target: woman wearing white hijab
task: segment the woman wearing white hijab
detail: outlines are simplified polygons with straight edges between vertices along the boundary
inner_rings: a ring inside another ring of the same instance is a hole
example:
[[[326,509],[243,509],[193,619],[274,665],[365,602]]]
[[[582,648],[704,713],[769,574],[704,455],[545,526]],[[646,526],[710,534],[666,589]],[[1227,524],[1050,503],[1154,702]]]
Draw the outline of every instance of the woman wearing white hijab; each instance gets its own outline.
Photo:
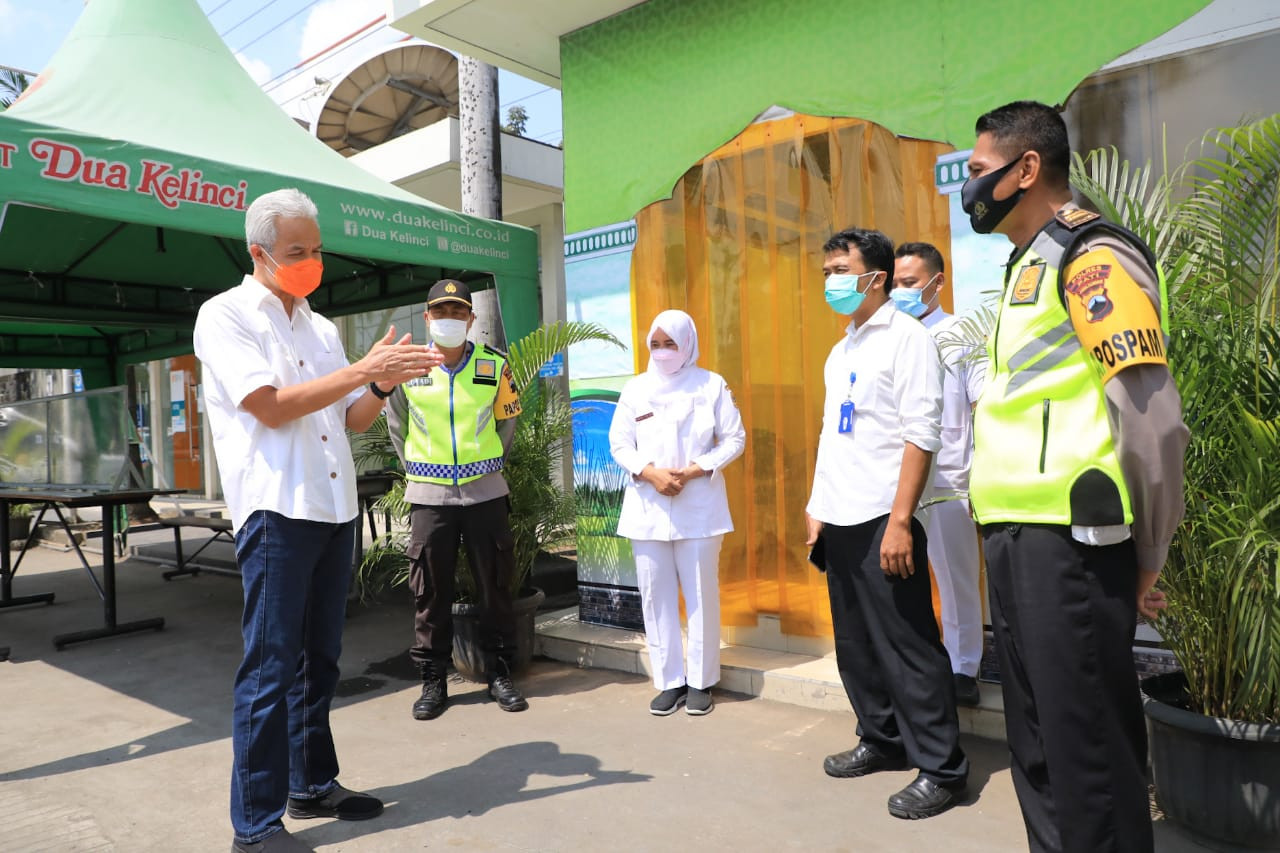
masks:
[[[721,468],[743,453],[745,433],[737,407],[723,377],[695,365],[699,354],[696,329],[691,317],[681,310],[662,311],[653,322],[646,342],[651,353],[647,371],[630,380],[622,390],[610,429],[610,445],[613,458],[632,475],[625,494],[617,533],[632,540],[647,640],[655,685],[661,691],[649,706],[652,714],[666,716],[683,704],[690,715],[704,715],[714,707],[709,688],[719,680],[719,611],[718,558],[723,535],[733,530]],[[683,590],[688,618],[688,667],[684,660],[679,613],[679,592]]]

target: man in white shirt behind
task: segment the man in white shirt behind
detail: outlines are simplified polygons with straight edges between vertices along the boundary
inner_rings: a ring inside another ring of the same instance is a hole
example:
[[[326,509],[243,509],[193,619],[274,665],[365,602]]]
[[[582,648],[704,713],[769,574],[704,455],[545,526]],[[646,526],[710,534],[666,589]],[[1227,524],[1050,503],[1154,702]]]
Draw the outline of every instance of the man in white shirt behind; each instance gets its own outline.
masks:
[[[824,367],[826,395],[812,492],[806,513],[811,558],[827,575],[839,673],[858,720],[859,745],[826,758],[823,770],[834,777],[855,777],[882,770],[916,767],[920,772],[912,783],[888,799],[888,811],[897,818],[918,819],[942,813],[964,797],[969,765],[960,745],[950,664],[934,619],[925,530],[915,515],[930,478],[933,454],[941,447],[942,371],[937,345],[922,324],[895,309],[888,296],[894,273],[894,244],[879,231],[851,228],[833,235],[824,246],[825,297],[832,309],[851,318],[844,337],[833,348]]]
[[[983,646],[983,633],[978,538],[967,500],[970,467],[973,453],[972,414],[985,380],[985,362],[968,358],[969,348],[947,344],[947,336],[954,334],[957,318],[940,307],[939,294],[945,286],[945,261],[936,247],[925,242],[902,243],[896,250],[893,289],[889,295],[898,309],[920,320],[938,342],[944,366],[943,389],[942,446],[936,456],[932,503],[925,518],[929,556],[939,593],[944,645],[949,655],[958,705],[978,706],[980,698],[977,677]]]
[[[234,682],[232,807],[233,853],[287,853],[312,849],[282,828],[286,809],[294,819],[324,817],[354,820],[376,817],[384,808],[377,798],[345,789],[337,783],[338,763],[329,724],[329,709],[336,689],[346,597],[352,566],[358,513],[354,466],[345,430],[365,431],[383,408],[380,396],[402,382],[424,375],[442,359],[438,352],[394,338],[394,327],[356,364],[348,364],[334,324],[311,310],[306,298],[322,281],[321,241],[315,204],[297,189],[284,189],[258,197],[246,211],[246,241],[255,268],[240,284],[208,300],[201,306],[194,331],[194,349],[204,368],[205,401],[226,499],[235,532],[236,555],[244,589],[243,658]]]

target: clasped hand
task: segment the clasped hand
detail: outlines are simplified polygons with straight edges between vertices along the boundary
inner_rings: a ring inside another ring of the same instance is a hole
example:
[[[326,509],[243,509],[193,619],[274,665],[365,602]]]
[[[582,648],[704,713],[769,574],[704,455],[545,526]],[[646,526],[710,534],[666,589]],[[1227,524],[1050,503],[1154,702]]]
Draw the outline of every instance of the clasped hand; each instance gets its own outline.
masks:
[[[702,476],[706,473],[702,468],[695,463],[691,463],[683,468],[658,468],[650,462],[640,474],[640,479],[649,483],[661,494],[665,496],[675,496],[680,494],[686,484],[690,481]]]
[[[358,362],[358,366],[374,381],[384,385],[394,385],[429,374],[430,370],[443,362],[444,356],[440,351],[425,345],[413,344],[411,334],[405,334],[396,342],[393,324],[384,337],[375,343],[366,355]]]

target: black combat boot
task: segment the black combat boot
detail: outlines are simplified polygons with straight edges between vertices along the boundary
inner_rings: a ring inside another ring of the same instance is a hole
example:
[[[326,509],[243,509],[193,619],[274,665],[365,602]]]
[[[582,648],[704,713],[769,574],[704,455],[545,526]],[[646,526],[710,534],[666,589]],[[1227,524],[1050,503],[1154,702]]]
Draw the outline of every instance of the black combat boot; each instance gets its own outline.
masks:
[[[528,702],[514,685],[510,677],[510,665],[505,659],[499,658],[491,664],[487,675],[489,694],[499,705],[502,710],[512,712],[525,711],[528,707]]]
[[[430,720],[440,716],[447,704],[447,661],[430,660],[422,665],[422,676],[423,686],[421,695],[413,704],[412,713],[415,720]]]

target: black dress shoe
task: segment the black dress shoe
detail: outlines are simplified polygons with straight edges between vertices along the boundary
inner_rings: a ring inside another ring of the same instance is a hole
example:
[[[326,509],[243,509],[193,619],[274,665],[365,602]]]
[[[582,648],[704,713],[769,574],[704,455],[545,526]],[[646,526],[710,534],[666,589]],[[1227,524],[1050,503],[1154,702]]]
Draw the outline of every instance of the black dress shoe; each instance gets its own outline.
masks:
[[[512,712],[524,711],[529,707],[527,701],[514,685],[510,677],[504,674],[490,676],[488,693],[499,705],[502,710]]]
[[[883,756],[864,744],[860,744],[851,750],[827,756],[824,761],[823,767],[827,775],[839,778],[857,777],[884,770],[901,770],[909,767],[904,756],[893,757]]]
[[[980,704],[980,693],[977,681],[972,677],[958,673],[953,675],[957,706],[976,707]]]
[[[915,820],[927,818],[940,814],[955,805],[964,796],[965,788],[963,783],[953,787],[944,787],[921,775],[909,785],[888,798],[888,812],[898,818]]]
[[[230,853],[314,853],[313,848],[304,843],[284,829],[282,829],[259,842],[253,843],[234,841]]]
[[[304,819],[332,817],[342,820],[354,821],[370,819],[379,816],[383,811],[383,803],[371,795],[349,790],[339,784],[323,797],[308,799],[289,798],[287,804],[287,815],[295,819]]]

